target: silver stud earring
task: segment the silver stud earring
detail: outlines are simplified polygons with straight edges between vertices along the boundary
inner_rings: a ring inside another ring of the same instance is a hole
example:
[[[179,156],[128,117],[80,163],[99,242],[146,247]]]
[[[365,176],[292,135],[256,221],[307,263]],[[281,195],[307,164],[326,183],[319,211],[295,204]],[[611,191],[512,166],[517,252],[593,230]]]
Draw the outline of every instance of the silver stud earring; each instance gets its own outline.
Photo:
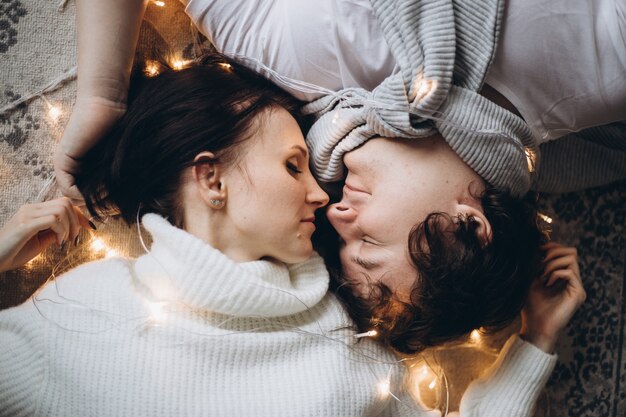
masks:
[[[210,202],[210,204],[216,208],[220,208],[222,207],[224,203],[222,200],[216,199],[211,199]]]

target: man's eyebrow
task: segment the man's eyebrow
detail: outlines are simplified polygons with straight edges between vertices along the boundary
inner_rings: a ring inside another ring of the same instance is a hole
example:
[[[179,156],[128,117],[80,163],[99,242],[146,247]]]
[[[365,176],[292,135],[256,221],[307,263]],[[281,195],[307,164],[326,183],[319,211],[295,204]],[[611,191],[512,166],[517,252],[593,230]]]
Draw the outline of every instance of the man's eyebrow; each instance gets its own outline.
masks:
[[[299,145],[295,145],[290,148],[292,149],[296,149],[300,151],[306,159],[308,157],[308,153],[306,149]]]
[[[351,260],[362,267],[367,270],[371,270],[380,266],[380,264],[376,262],[366,260],[357,256],[353,256],[352,255]]]

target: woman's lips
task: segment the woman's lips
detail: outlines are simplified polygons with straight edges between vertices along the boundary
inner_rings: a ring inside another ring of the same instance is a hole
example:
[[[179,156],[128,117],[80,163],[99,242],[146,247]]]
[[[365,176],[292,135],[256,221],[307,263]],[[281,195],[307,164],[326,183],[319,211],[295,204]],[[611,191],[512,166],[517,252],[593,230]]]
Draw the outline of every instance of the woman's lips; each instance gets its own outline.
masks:
[[[310,217],[312,218],[307,218],[302,220],[301,223],[304,225],[311,227],[311,228],[313,231],[317,229],[316,228],[314,221],[315,221],[315,217]]]

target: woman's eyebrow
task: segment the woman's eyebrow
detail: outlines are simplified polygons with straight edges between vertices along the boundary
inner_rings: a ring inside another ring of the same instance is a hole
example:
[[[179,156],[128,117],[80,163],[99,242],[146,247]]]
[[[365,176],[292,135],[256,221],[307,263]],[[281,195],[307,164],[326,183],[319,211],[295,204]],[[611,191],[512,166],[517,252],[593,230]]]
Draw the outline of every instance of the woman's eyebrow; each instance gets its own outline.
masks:
[[[306,149],[299,145],[295,145],[290,148],[292,149],[296,149],[300,151],[306,159],[307,157],[308,159],[308,153]]]
[[[371,270],[379,267],[380,265],[379,263],[372,261],[366,260],[357,256],[353,256],[352,255],[351,260],[362,267],[367,270]]]

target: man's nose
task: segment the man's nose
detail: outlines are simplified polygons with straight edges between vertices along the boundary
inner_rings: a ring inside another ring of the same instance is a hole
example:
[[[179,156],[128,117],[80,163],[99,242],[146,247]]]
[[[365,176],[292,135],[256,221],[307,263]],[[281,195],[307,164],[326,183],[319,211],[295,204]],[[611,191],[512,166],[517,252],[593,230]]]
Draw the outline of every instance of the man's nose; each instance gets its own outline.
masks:
[[[336,227],[335,223],[340,224],[346,225],[356,220],[357,215],[357,211],[351,206],[342,201],[337,203],[330,205],[327,211],[327,215],[332,224]]]

